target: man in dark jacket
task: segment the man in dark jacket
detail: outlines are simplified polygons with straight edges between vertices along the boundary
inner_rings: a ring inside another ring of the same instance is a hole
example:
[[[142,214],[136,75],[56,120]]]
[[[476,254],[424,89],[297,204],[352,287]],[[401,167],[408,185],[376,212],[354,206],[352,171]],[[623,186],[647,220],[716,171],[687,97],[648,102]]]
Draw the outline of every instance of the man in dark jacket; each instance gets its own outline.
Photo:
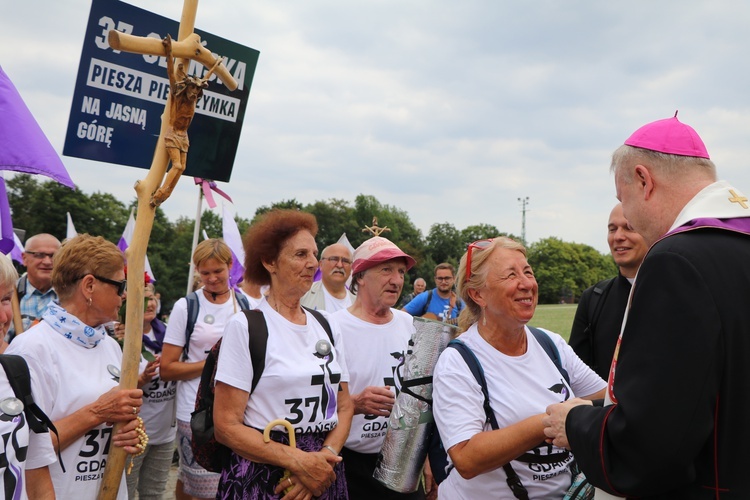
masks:
[[[557,445],[570,447],[587,477],[599,489],[597,500],[614,496],[674,499],[748,499],[750,494],[747,416],[750,412],[750,362],[750,308],[747,301],[750,270],[750,204],[738,189],[723,181],[717,182],[715,168],[700,137],[692,128],[679,122],[676,117],[648,124],[637,131],[614,153],[612,164],[618,198],[622,201],[625,217],[651,247],[638,272],[609,378],[609,385],[604,407],[582,405],[580,400],[548,407],[545,433]]]
[[[642,237],[632,228],[623,214],[622,204],[618,203],[609,215],[607,239],[611,254],[619,270],[618,276],[598,283],[583,292],[580,299],[569,339],[569,343],[578,356],[604,379],[608,379],[608,374],[624,315],[632,283],[648,248]]]

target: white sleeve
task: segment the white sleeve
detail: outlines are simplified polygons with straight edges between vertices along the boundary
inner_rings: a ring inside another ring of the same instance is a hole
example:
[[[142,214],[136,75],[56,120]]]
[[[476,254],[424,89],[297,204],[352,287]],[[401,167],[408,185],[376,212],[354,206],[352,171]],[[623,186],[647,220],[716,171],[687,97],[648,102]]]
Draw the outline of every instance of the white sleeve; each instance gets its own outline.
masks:
[[[468,440],[475,435],[484,431],[485,419],[485,413],[483,408],[484,398],[481,389],[462,356],[456,349],[446,348],[440,356],[435,368],[433,382],[433,412],[441,438],[446,450],[457,444]]]
[[[26,469],[35,469],[47,466],[57,461],[57,458],[54,450],[50,433],[51,431],[44,433],[37,434],[33,430],[29,429],[29,446],[26,463]],[[32,397],[36,400],[37,396],[40,392],[39,383],[32,374],[31,386],[32,390]],[[37,401],[37,405],[41,406]]]
[[[170,315],[165,334],[164,342],[173,345],[184,347],[185,343],[187,320],[187,300],[183,297],[176,302]]]
[[[333,336],[334,346],[336,353],[336,359],[341,369],[341,382],[348,383],[350,379],[349,374],[348,366],[346,362],[345,347],[345,342],[338,322],[330,320],[330,314],[320,311],[324,313],[331,326]]]
[[[252,392],[253,369],[250,355],[248,325],[245,314],[234,314],[225,327],[218,359],[215,380],[222,382],[249,393]]]

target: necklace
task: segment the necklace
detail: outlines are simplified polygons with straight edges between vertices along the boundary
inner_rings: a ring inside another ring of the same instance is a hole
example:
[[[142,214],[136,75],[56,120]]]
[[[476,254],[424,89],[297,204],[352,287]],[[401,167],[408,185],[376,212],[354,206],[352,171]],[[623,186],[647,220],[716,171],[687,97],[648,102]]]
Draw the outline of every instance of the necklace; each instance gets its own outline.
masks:
[[[213,301],[216,301],[217,297],[225,294],[229,293],[230,289],[228,287],[228,289],[222,292],[208,292],[211,296]]]

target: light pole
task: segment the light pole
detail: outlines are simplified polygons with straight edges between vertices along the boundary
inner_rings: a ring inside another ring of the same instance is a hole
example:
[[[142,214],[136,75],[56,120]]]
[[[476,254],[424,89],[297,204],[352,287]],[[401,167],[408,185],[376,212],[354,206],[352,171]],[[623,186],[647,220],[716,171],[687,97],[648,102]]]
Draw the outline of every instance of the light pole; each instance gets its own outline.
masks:
[[[523,198],[519,197],[518,200],[521,204],[522,208],[522,231],[521,236],[523,245],[526,246],[526,218],[527,206],[529,203],[529,197],[527,196]]]

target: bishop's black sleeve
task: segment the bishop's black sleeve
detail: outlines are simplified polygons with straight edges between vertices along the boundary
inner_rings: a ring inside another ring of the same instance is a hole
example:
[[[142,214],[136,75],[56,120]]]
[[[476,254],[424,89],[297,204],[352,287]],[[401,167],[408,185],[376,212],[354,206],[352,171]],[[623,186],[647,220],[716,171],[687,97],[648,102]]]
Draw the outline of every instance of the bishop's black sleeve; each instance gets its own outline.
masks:
[[[623,496],[643,496],[676,489],[696,479],[693,462],[712,432],[720,378],[721,325],[718,310],[706,281],[690,262],[680,254],[664,251],[653,253],[644,261],[637,278],[631,308],[623,335],[616,367],[614,386],[615,406],[602,407],[577,407],[570,412],[566,424],[567,435],[576,459],[591,482],[606,491]]]

